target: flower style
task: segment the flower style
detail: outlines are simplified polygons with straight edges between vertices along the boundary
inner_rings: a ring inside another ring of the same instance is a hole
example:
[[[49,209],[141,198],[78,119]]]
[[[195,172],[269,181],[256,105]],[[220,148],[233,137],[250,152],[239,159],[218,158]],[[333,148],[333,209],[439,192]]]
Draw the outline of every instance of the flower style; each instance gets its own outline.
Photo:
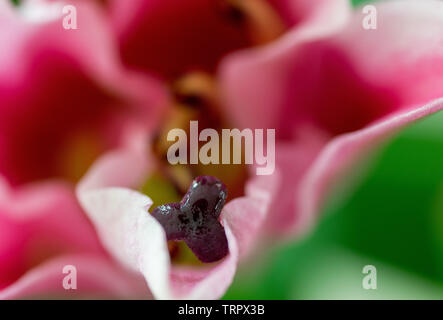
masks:
[[[260,227],[267,209],[273,188],[272,184],[263,184],[262,179],[256,178],[249,182],[246,188],[246,195],[232,200],[225,205],[221,214],[221,221],[225,229],[229,250],[229,255],[219,262],[197,266],[193,265],[173,264],[167,244],[166,232],[161,225],[148,211],[152,203],[151,199],[138,191],[155,168],[155,163],[144,143],[139,143],[137,147],[121,149],[109,153],[96,162],[88,173],[78,185],[77,193],[81,203],[97,230],[99,237],[107,250],[119,261],[129,269],[143,274],[154,297],[160,299],[212,299],[219,298],[229,286],[235,273],[238,260],[246,254]],[[127,168],[119,175],[114,174],[121,168]],[[143,136],[138,137],[144,142]]]

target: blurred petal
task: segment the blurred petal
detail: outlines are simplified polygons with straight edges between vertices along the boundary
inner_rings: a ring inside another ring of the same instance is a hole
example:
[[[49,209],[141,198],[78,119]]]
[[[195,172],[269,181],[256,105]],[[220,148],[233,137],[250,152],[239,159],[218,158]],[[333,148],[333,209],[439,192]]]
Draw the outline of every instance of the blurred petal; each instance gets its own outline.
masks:
[[[59,8],[59,15],[48,20],[30,20],[23,11],[0,7],[0,40],[8,45],[8,50],[3,50],[0,56],[0,171],[12,184],[17,185],[52,177],[60,177],[76,181],[98,154],[119,144],[124,130],[131,125],[142,124],[146,126],[152,125],[166,97],[162,86],[155,81],[124,70],[120,65],[117,48],[105,17],[92,3],[77,2],[78,30],[63,30],[61,8]]]
[[[263,228],[267,222],[269,217],[266,215],[275,208],[270,208],[272,201],[278,192],[278,187],[282,178],[278,172],[271,176],[254,176],[247,181],[245,188],[245,192],[246,196],[233,199],[226,204],[223,210],[223,218],[229,225],[237,240],[240,257],[247,256],[250,252],[258,249],[258,245],[262,242],[261,239]]]
[[[1,183],[0,210],[0,226],[1,232],[0,259],[0,287],[4,287],[10,284],[25,272],[49,258],[61,253],[74,252],[92,252],[100,254],[104,253],[92,227],[79,207],[71,190],[66,186],[60,184],[50,183],[26,187],[16,191],[10,189],[3,179]]]
[[[361,28],[361,20],[364,15],[357,11],[351,18],[343,32],[329,40],[330,46],[343,53],[355,69],[358,75],[370,84],[380,87],[396,96],[399,101],[399,108],[404,107],[406,108],[414,104],[422,104],[443,95],[442,83],[443,59],[442,43],[443,39],[443,32],[440,27],[443,22],[443,3],[434,0],[426,1],[418,1],[410,0],[402,1],[397,0],[376,3],[378,23],[377,29],[368,31]]]
[[[276,165],[275,174],[268,176],[263,176],[262,180],[271,181],[275,179],[274,175],[277,174],[281,177],[278,184],[274,188],[274,196],[271,200],[270,210],[265,225],[268,231],[277,232],[282,235],[288,232],[297,233],[305,228],[307,221],[310,221],[310,217],[297,211],[298,201],[295,197],[296,193],[303,190],[303,186],[300,186],[300,182],[324,146],[328,138],[306,128],[303,135],[299,137],[296,141],[283,141],[276,144]]]
[[[0,240],[0,299],[10,299],[30,297],[61,297],[67,294],[66,298],[74,295],[78,297],[92,296],[133,297],[148,296],[149,292],[137,276],[119,269],[105,253],[92,226],[86,218],[76,202],[71,190],[61,185],[55,184],[43,184],[22,188],[18,191],[9,190],[4,182],[1,187],[0,206],[0,227],[1,231]],[[62,287],[63,269],[64,265],[72,265],[77,268],[78,286],[77,290],[68,292]]]
[[[13,284],[0,292],[0,300],[5,299],[42,298],[65,298],[74,299],[97,298],[130,298],[149,297],[149,292],[143,280],[134,274],[128,273],[110,262],[109,259],[102,256],[82,254],[74,255],[59,256],[40,265],[29,271]],[[62,272],[65,266],[75,266],[77,273],[77,289],[73,290],[67,290],[63,288],[63,278],[68,276]]]
[[[301,24],[294,28],[280,39],[264,47],[236,52],[223,59],[220,69],[220,77],[222,89],[226,101],[227,115],[234,123],[244,127],[265,128],[278,128],[279,122],[279,117],[283,117],[280,106],[286,102],[291,103],[285,98],[292,92],[293,88],[288,82],[292,74],[292,64],[298,62],[297,52],[308,43],[331,34],[341,29],[346,22],[350,11],[348,1],[333,0],[331,1],[322,1],[321,5],[313,6]],[[318,63],[307,65],[305,61],[300,61],[308,68],[314,68]],[[312,1],[293,1],[302,3],[307,2],[312,3]],[[306,71],[299,76],[306,76]],[[286,119],[293,119],[285,114]]]
[[[31,297],[61,296],[67,293],[62,284],[64,265],[73,265],[77,268],[78,284],[77,291],[68,293],[78,296],[98,295],[105,296],[126,297],[145,296],[149,294],[147,289],[136,275],[119,269],[108,256],[101,245],[92,226],[78,205],[72,190],[66,186],[58,183],[51,183],[32,185],[15,190],[10,188],[2,178],[0,185],[0,298],[7,299]]]
[[[340,186],[340,181],[352,165],[363,158],[377,146],[407,124],[439,111],[443,110],[443,99],[441,98],[422,106],[416,106],[408,108],[379,121],[370,126],[360,130],[339,136],[331,140],[318,156],[301,183],[300,192],[297,196],[299,206],[297,208],[300,215],[306,218],[304,224],[301,228],[308,226],[318,212],[329,190],[333,190],[335,186]]]
[[[240,9],[234,6],[235,1],[225,0],[135,0],[131,1],[119,0],[114,0],[109,3],[113,24],[119,36],[122,55],[123,59],[127,65],[168,77],[175,77],[194,68],[206,71],[214,71],[221,57],[234,50],[253,45],[254,32],[248,29],[248,25],[245,21],[247,14]],[[246,6],[251,3],[257,14],[263,14],[260,21],[269,24],[261,27],[264,33],[274,27],[272,23],[279,24],[283,20],[290,26],[299,20],[298,13],[308,11],[307,5],[302,6],[292,5],[290,0],[248,0],[239,2]],[[295,1],[307,4],[310,1]]]
[[[362,26],[363,14],[358,9],[351,17],[343,2],[329,1],[323,8],[319,6],[318,16],[324,19],[306,23],[278,41],[264,48],[235,53],[224,60],[220,73],[228,116],[241,127],[264,128],[275,128],[277,136],[276,167],[284,178],[274,203],[286,206],[269,215],[274,230],[281,233],[283,226],[292,234],[303,230],[312,219],[325,195],[332,187],[332,175],[335,183],[350,165],[388,136],[393,130],[419,118],[440,110],[440,103],[427,103],[443,95],[443,79],[441,71],[443,34],[440,27],[443,22],[443,3],[436,1],[392,1],[377,3],[378,25],[376,30],[365,30]],[[294,165],[291,169],[287,160],[292,147]],[[314,138],[307,138],[304,132],[307,127]],[[287,199],[288,203],[281,202],[280,198]]]
[[[272,4],[291,26],[298,25],[297,27],[301,27],[307,23],[318,22],[323,19],[329,19],[326,15],[329,10],[331,17],[338,12],[334,11],[338,9],[348,8],[350,6],[345,1],[337,0],[319,0],[315,1],[303,0],[269,0]]]

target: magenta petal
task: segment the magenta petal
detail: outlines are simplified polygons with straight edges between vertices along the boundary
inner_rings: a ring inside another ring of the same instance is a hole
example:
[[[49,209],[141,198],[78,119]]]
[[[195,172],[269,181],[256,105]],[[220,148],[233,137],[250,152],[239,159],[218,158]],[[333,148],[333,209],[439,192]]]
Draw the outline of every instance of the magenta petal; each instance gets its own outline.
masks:
[[[152,126],[166,98],[164,87],[152,79],[129,72],[121,66],[117,45],[102,10],[96,7],[93,2],[82,1],[77,4],[78,30],[63,30],[61,7],[58,15],[48,20],[38,21],[30,20],[22,11],[0,8],[0,40],[8,44],[8,49],[0,53],[0,171],[14,186],[49,178],[60,177],[76,181],[98,154],[120,144],[126,128],[137,125]],[[79,160],[77,154],[83,154]]]

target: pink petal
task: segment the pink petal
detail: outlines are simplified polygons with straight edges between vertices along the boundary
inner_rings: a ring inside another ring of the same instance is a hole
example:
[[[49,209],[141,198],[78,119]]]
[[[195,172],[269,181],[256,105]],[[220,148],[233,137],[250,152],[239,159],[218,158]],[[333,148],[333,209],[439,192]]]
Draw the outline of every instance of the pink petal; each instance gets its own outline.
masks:
[[[372,125],[360,130],[339,136],[331,140],[318,156],[307,172],[300,186],[300,191],[297,195],[298,211],[300,216],[304,217],[303,224],[298,226],[299,229],[305,229],[309,227],[325,200],[329,190],[333,190],[338,187],[343,183],[344,177],[351,167],[376,148],[380,144],[406,125],[412,122],[442,110],[443,108],[443,98],[440,98],[422,106],[416,106],[408,108],[379,121]]]
[[[295,197],[296,193],[303,190],[304,187],[300,185],[300,182],[326,143],[327,138],[306,129],[305,136],[302,136],[296,141],[281,142],[276,145],[276,172],[270,176],[263,176],[262,179],[267,181],[275,179],[274,175],[278,174],[281,177],[278,184],[274,188],[274,196],[271,200],[270,210],[265,223],[266,229],[273,234],[285,235],[288,233],[292,234],[302,232],[307,224],[306,220],[310,221],[310,217],[297,211],[298,201]]]
[[[215,9],[215,2],[204,0],[192,0],[188,1],[174,0],[137,0],[130,3],[126,1],[114,1],[115,6],[113,11],[118,24],[126,24],[125,29],[120,32],[120,40],[123,59],[129,66],[154,72],[160,75],[174,76],[194,67],[212,70],[220,56],[226,51],[245,46],[248,42],[245,35],[236,28],[228,24]],[[130,16],[129,20],[124,16]]]
[[[67,253],[86,252],[104,255],[104,252],[91,225],[76,202],[73,192],[65,185],[49,183],[22,188],[18,190],[11,190],[4,180],[0,180],[0,227],[2,231],[0,235],[0,289],[12,283],[25,272],[44,261],[61,253]]]
[[[117,47],[105,17],[93,3],[81,2],[77,4],[78,30],[64,30],[61,15],[45,21],[29,20],[24,13],[1,6],[0,11],[0,40],[8,44],[8,50],[4,50],[0,55],[0,172],[5,175],[10,183],[18,185],[50,177],[61,177],[75,180],[82,172],[76,172],[88,166],[97,154],[119,144],[122,135],[128,126],[139,125],[149,126],[154,123],[160,107],[165,101],[164,88],[155,81],[124,70],[120,64]],[[78,170],[69,160],[76,156],[69,153],[79,145],[84,148],[79,153],[84,155],[82,159],[87,162]]]
[[[345,1],[337,0],[319,0],[315,1],[303,0],[269,0],[278,11],[285,19],[289,25],[294,26],[295,24],[299,28],[301,24],[305,24],[306,22],[310,22],[315,19],[325,18],[326,10],[330,10],[338,7],[339,6],[347,6],[347,3]]]
[[[443,4],[439,1],[420,1],[408,0],[406,1],[389,1],[376,4],[378,24],[376,29],[369,32],[360,27],[363,14],[357,11],[351,18],[344,30],[328,41],[331,45],[344,53],[361,77],[371,85],[375,84],[387,91],[392,91],[399,101],[400,107],[406,108],[414,104],[422,104],[443,95],[442,85],[443,57],[441,46],[443,39],[443,33],[440,26],[443,22]],[[369,49],[372,54],[368,54]]]
[[[252,251],[256,250],[261,241],[262,231],[269,218],[267,215],[270,211],[270,207],[278,189],[277,188],[282,178],[278,172],[271,176],[256,176],[249,179],[245,187],[245,192],[246,196],[233,199],[226,204],[222,212],[224,221],[227,221],[231,229],[237,240],[240,257],[246,256]]]
[[[35,185],[13,190],[2,180],[0,186],[0,299],[56,297],[117,297],[121,298],[138,297],[149,297],[149,292],[141,278],[116,266],[106,254],[101,245],[92,226],[77,204],[71,190],[64,185],[52,183]],[[78,287],[75,291],[66,291],[63,287],[63,268],[66,264],[76,266]]]
[[[80,202],[95,226],[104,245],[113,256],[129,269],[138,271],[144,276],[149,287],[155,298],[162,299],[174,298],[201,299],[212,299],[221,297],[232,281],[240,254],[245,254],[259,231],[269,204],[272,183],[265,184],[257,178],[249,184],[246,191],[248,196],[230,201],[222,211],[222,220],[227,234],[230,254],[220,262],[203,267],[187,267],[171,265],[164,229],[147,211],[153,202],[149,198],[127,187],[137,188],[140,184],[140,177],[147,177],[152,164],[140,165],[140,150],[125,149],[106,155],[95,164],[78,186],[77,193]]]
[[[330,19],[322,15],[322,7],[318,7],[320,20],[310,20],[279,41],[264,48],[236,53],[225,59],[219,72],[226,101],[227,114],[239,127],[265,128],[275,128],[277,136],[276,169],[283,178],[278,194],[271,207],[285,206],[272,211],[268,225],[281,235],[283,226],[292,234],[302,231],[313,219],[328,191],[354,162],[397,129],[411,121],[440,110],[439,103],[427,103],[443,95],[443,80],[441,67],[443,58],[440,47],[443,42],[443,34],[439,28],[442,24],[443,3],[436,1],[390,1],[376,4],[378,16],[378,26],[376,30],[365,30],[362,26],[363,15],[359,9],[351,16],[347,10],[337,2],[328,1]],[[308,127],[314,138],[300,136]],[[366,130],[373,133],[367,136]]]
[[[343,27],[347,20],[350,11],[348,1],[333,0],[331,1],[322,1],[320,5],[311,7],[310,11],[306,10],[307,14],[303,21],[280,39],[264,47],[236,52],[224,58],[219,69],[222,90],[226,101],[227,115],[232,122],[242,127],[267,128],[278,128],[279,117],[281,113],[279,109],[292,87],[287,85],[292,68],[288,68],[297,60],[296,52],[307,43],[334,33]],[[313,1],[293,1],[307,7]]]
[[[295,29],[292,34],[265,48],[237,53],[227,58],[221,69],[221,78],[227,101],[228,113],[236,123],[246,126],[278,128],[280,132],[279,138],[292,138],[298,126],[315,126],[332,135],[357,130],[403,107],[426,102],[442,95],[439,61],[443,58],[438,46],[443,40],[443,35],[438,27],[442,21],[443,4],[437,1],[391,1],[377,4],[379,26],[374,30],[365,30],[361,25],[364,15],[358,10],[349,19],[342,7],[336,6],[336,20],[325,19],[323,24],[314,23]],[[414,32],[405,32],[405,25]]]
[[[149,297],[148,290],[143,280],[139,276],[126,272],[117,266],[111,263],[108,258],[96,255],[78,254],[80,255],[62,255],[46,262],[29,271],[13,284],[5,289],[0,291],[0,300],[7,299],[40,298],[64,298],[69,299],[102,298],[138,298],[142,296]],[[68,275],[62,271],[67,266],[73,266],[76,268],[77,282],[77,289],[66,290],[63,286],[63,279]]]

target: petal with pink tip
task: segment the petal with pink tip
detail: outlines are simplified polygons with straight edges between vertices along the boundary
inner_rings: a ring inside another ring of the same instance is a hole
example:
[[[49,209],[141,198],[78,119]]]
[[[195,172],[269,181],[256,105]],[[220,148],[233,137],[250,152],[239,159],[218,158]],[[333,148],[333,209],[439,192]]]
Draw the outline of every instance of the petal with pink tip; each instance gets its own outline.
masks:
[[[306,217],[304,224],[301,228],[310,226],[316,214],[320,209],[328,194],[328,190],[332,190],[340,185],[343,178],[352,166],[375,148],[402,128],[410,123],[439,111],[443,110],[443,97],[422,106],[416,106],[408,108],[379,121],[372,125],[360,130],[342,135],[332,139],[320,153],[311,167],[310,167],[301,183],[300,191],[297,195],[298,211],[301,216]]]

